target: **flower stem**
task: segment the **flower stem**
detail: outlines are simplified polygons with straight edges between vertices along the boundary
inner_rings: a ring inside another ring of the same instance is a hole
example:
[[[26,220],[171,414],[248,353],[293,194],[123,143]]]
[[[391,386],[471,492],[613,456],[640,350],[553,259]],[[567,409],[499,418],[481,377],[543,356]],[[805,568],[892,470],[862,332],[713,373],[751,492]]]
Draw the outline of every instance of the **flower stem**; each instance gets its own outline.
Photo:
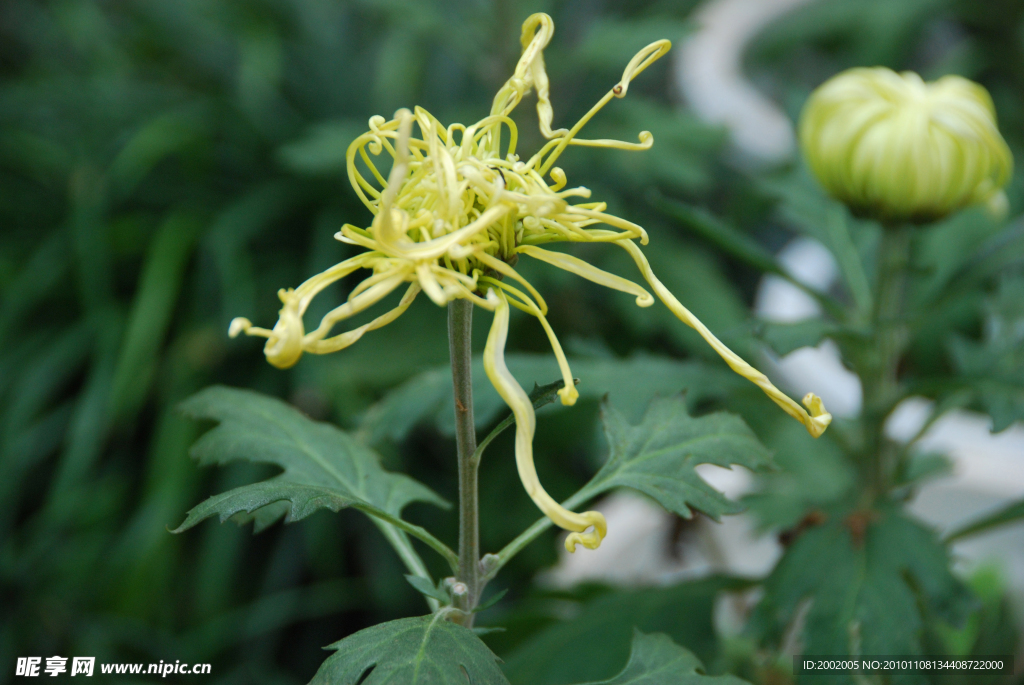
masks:
[[[471,628],[474,616],[471,612],[479,600],[480,583],[479,560],[478,477],[477,461],[473,458],[477,446],[473,410],[472,383],[472,323],[473,303],[464,299],[456,299],[448,304],[448,326],[450,355],[452,370],[459,483],[459,540],[457,581],[464,583],[467,589],[465,594],[456,598],[457,607],[463,611],[453,615],[453,620]]]
[[[909,340],[909,330],[905,317],[906,290],[911,248],[912,226],[885,226],[879,248],[878,278],[873,321],[875,336],[875,354],[870,368],[864,378],[864,413],[866,436],[866,479],[871,498],[883,497],[891,488],[894,468],[895,448],[884,436],[885,420],[902,398],[899,380],[899,364]]]

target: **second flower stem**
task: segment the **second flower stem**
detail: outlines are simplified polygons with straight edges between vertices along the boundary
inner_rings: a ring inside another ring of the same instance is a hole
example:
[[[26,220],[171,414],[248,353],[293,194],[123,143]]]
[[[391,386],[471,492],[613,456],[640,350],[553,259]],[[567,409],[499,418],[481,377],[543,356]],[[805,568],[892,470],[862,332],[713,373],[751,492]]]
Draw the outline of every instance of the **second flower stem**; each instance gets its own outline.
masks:
[[[459,540],[457,581],[466,585],[466,594],[456,596],[456,606],[464,612],[457,621],[471,628],[474,616],[471,612],[479,600],[480,589],[478,495],[478,463],[473,457],[477,447],[473,407],[472,380],[472,325],[473,303],[464,299],[456,299],[448,304],[448,330],[454,394],[454,404],[459,482]]]

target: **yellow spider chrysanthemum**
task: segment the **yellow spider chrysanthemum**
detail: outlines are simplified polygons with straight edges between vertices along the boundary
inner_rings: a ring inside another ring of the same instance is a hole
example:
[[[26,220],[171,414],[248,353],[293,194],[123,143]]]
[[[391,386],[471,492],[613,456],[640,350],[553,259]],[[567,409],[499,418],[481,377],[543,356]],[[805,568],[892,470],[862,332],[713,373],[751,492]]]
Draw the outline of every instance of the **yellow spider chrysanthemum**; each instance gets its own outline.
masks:
[[[446,128],[424,109],[400,110],[390,122],[373,116],[368,131],[354,140],[347,152],[349,178],[358,196],[375,216],[369,229],[345,224],[337,238],[368,250],[325,271],[294,289],[278,291],[283,304],[278,322],[272,330],[253,327],[247,319],[234,319],[229,332],[268,337],[264,352],[269,362],[284,369],[296,363],[304,351],[319,354],[340,350],[401,315],[421,290],[440,307],[461,297],[495,313],[484,355],[485,372],[516,418],[515,450],[519,473],[528,494],[552,521],[570,532],[565,547],[573,552],[577,543],[596,549],[607,531],[600,512],[573,513],[556,503],[539,484],[533,461],[534,410],[527,396],[503,361],[511,305],[537,318],[549,337],[566,385],[559,392],[563,405],[573,405],[578,395],[565,355],[545,316],[548,307],[538,291],[513,268],[521,256],[532,257],[597,283],[636,296],[638,306],[651,306],[655,298],[640,285],[595,267],[575,257],[540,247],[553,242],[607,242],[627,251],[655,293],[682,321],[696,329],[736,372],[758,385],[785,411],[802,422],[813,436],[821,435],[832,419],[813,393],[803,399],[809,413],[721,343],[658,281],[634,239],[646,245],[647,235],[640,226],[606,213],[604,202],[569,204],[568,198],[591,196],[585,187],[565,189],[566,175],[553,164],[569,144],[638,150],[651,148],[652,134],[642,131],[638,143],[577,139],[578,132],[612,97],[625,97],[631,80],[670,49],[665,39],[644,47],[627,65],[621,80],[573,128],[554,130],[543,53],[553,34],[553,21],[545,14],[534,14],[523,23],[523,52],[513,75],[495,96],[490,115],[470,126],[452,124]],[[325,287],[360,268],[373,272],[351,292],[347,302],[325,315],[316,330],[305,332],[302,316],[313,297]],[[516,153],[517,128],[508,115],[530,91],[536,92],[540,130],[549,141],[524,162]],[[361,327],[328,338],[334,325],[375,304],[403,283],[411,283],[397,307]],[[387,179],[379,172],[372,159],[385,152],[394,160]],[[357,155],[373,177],[368,181],[356,167]],[[508,129],[508,141],[503,143],[503,127]]]

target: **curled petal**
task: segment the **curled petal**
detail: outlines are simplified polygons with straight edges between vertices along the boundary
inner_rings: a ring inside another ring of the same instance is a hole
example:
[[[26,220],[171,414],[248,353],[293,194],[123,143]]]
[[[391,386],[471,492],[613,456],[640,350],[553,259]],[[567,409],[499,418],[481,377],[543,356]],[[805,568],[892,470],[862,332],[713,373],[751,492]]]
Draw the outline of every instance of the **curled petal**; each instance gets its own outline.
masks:
[[[343,261],[308,279],[295,289],[295,296],[299,298],[298,309],[300,315],[304,314],[311,300],[321,291],[328,286],[370,263],[377,255],[364,253]]]
[[[277,332],[264,328],[252,326],[251,322],[247,318],[241,317],[236,317],[231,322],[229,326],[229,335],[232,339],[236,337],[241,333],[253,337],[273,338],[276,340],[278,336]]]
[[[577,205],[568,208],[566,214],[570,215],[577,215],[591,219],[595,222],[604,223],[621,229],[626,232],[622,237],[627,237],[631,239],[640,238],[641,244],[646,245],[649,239],[645,229],[634,223],[616,216],[600,211],[596,211],[581,207]]]
[[[229,337],[233,338],[237,337],[240,333],[244,333],[249,334],[249,331],[254,329],[250,320],[244,317],[236,317],[230,322],[229,329]]]
[[[726,362],[734,372],[754,383],[788,414],[802,423],[810,434],[814,437],[820,436],[830,424],[832,417],[825,409],[822,400],[814,394],[808,394],[803,400],[803,404],[807,407],[807,411],[773,385],[765,375],[751,366],[727,347],[683,305],[671,293],[654,274],[644,254],[632,241],[622,240],[616,243],[631,255],[645,278],[659,298],[679,319],[697,331],[701,336]]]
[[[535,246],[522,245],[517,248],[517,252],[524,254],[580,276],[597,284],[633,295],[637,298],[635,303],[641,307],[651,306],[654,302],[653,296],[645,289],[639,285],[629,280],[602,270],[576,257],[562,253],[549,251]]]
[[[621,81],[613,90],[615,96],[621,98],[626,95],[631,80],[664,55],[671,49],[671,42],[667,40],[658,40],[641,49],[630,61],[624,70]]]
[[[302,342],[304,331],[302,318],[299,308],[299,299],[293,290],[287,290],[281,289],[278,294],[284,305],[279,312],[279,318],[264,347],[264,353],[269,363],[279,368],[284,369],[292,366],[298,361],[302,354]],[[257,334],[250,328],[247,334]]]
[[[545,314],[533,300],[523,292],[508,284],[489,277],[484,277],[480,281],[489,283],[499,288],[512,296],[508,303],[538,319],[545,331],[554,353],[562,375],[563,387],[557,391],[563,406],[573,406],[579,397],[574,378],[567,359],[558,339],[546,318]]]
[[[375,220],[376,238],[383,251],[389,254],[419,261],[435,260],[473,236],[485,230],[504,216],[512,209],[508,206],[502,205],[485,210],[476,220],[460,229],[442,237],[422,242],[414,242],[405,235],[406,214],[400,210],[395,210],[387,214],[391,220],[380,218],[386,215],[382,211]]]
[[[546,314],[548,310],[546,303],[538,291],[524,278],[513,268],[508,263],[482,252],[477,255],[477,259],[485,265],[501,275],[507,276],[519,282],[527,289],[539,308],[541,314]]]
[[[556,192],[562,189],[567,184],[567,177],[563,170],[559,167],[552,167],[549,174],[554,183],[549,189]]]
[[[363,204],[372,212],[376,213],[377,209],[372,201],[380,196],[380,191],[373,187],[359,172],[355,164],[355,158],[358,153],[365,160],[365,147],[369,145],[373,154],[380,154],[381,146],[379,136],[373,132],[362,134],[351,142],[346,153],[346,166],[350,183]],[[371,167],[374,172],[376,167]],[[371,196],[367,198],[367,193]]]
[[[449,301],[433,273],[429,264],[422,263],[416,266],[416,276],[420,285],[423,290],[432,301],[439,306],[446,306]]]
[[[571,553],[579,543],[590,549],[596,549],[607,532],[607,524],[602,514],[592,511],[579,514],[567,510],[552,499],[540,484],[534,467],[532,443],[535,430],[535,412],[528,396],[508,370],[504,360],[504,349],[507,338],[509,319],[509,305],[505,294],[492,288],[491,293],[496,293],[495,315],[484,351],[484,369],[498,393],[511,409],[516,420],[515,452],[518,471],[526,492],[545,515],[561,528],[572,531],[565,544]],[[593,530],[585,533],[592,526]]]
[[[404,267],[400,267],[389,272],[372,277],[366,281],[375,280],[374,284],[362,290],[358,288],[352,292],[359,292],[342,305],[327,313],[316,330],[305,336],[303,343],[307,346],[325,338],[335,324],[360,312],[375,304],[389,294],[410,276],[411,269]]]
[[[521,39],[522,53],[513,75],[497,93],[492,104],[491,115],[508,115],[531,89],[536,89],[538,98],[537,109],[541,130],[550,132],[550,126],[553,116],[553,111],[550,104],[548,81],[543,59],[543,52],[554,34],[554,23],[549,15],[537,12],[526,19],[522,27]]]
[[[669,51],[671,44],[669,40],[659,40],[645,47],[632,58],[625,69],[621,81],[609,91],[570,129],[559,137],[553,139],[551,143],[558,142],[539,168],[541,175],[546,174],[568,144],[634,150],[648,149],[653,143],[653,136],[647,131],[640,133],[640,143],[630,143],[612,140],[580,140],[575,137],[586,123],[614,97],[621,98],[625,96],[632,79]],[[546,145],[528,163],[528,167],[539,163],[549,149]]]
[[[295,289],[282,289],[278,293],[283,305],[279,313],[279,319],[272,330],[252,326],[250,320],[240,317],[232,320],[229,329],[229,336],[234,337],[243,332],[247,335],[268,338],[263,350],[268,362],[279,368],[288,368],[296,364],[303,352],[305,335],[302,317],[312,299],[324,288],[365,265],[376,256],[368,253],[360,255],[344,261],[309,279]]]
[[[315,354],[325,354],[341,350],[357,342],[365,333],[382,327],[392,322],[407,310],[420,291],[419,284],[413,283],[409,287],[396,307],[370,322],[352,330],[323,340],[309,342],[305,351]]]
[[[568,142],[571,145],[589,147],[599,147],[638,151],[647,150],[653,146],[654,141],[653,134],[648,131],[641,131],[638,137],[639,143],[633,143],[611,139],[574,139]]]
[[[393,207],[401,184],[408,172],[408,152],[413,116],[408,110],[400,110],[397,114],[400,122],[399,133],[393,166],[389,175],[386,188],[380,197],[379,211],[374,221],[374,236],[386,250],[401,237],[405,237],[405,223],[408,219],[404,211]]]
[[[334,237],[341,242],[360,246],[379,253],[380,247],[378,243],[370,237],[368,233],[361,230],[356,227],[347,224],[342,227],[342,230],[336,233]]]

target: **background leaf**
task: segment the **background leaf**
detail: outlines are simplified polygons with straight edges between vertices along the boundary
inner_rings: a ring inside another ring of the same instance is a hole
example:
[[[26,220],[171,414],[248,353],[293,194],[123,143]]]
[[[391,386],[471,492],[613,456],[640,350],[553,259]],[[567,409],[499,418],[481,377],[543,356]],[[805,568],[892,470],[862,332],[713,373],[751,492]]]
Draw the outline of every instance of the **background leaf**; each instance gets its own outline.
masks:
[[[502,620],[509,625],[509,633],[488,639],[490,643],[499,644],[510,639],[527,612],[541,613],[549,609],[569,618],[553,621],[517,646],[505,658],[504,671],[515,685],[566,685],[584,680],[599,680],[612,677],[621,670],[630,653],[636,630],[664,633],[674,642],[685,645],[707,662],[716,657],[718,647],[714,634],[713,619],[715,602],[723,591],[745,589],[750,584],[743,580],[721,577],[713,577],[695,581],[654,588],[604,590],[586,589],[591,594],[578,601],[563,597],[527,602],[519,615],[514,611],[507,613]]]
[[[880,654],[889,649],[905,655],[922,654],[926,616],[932,613],[951,625],[962,626],[974,604],[967,590],[951,575],[946,550],[932,534],[894,508],[878,512],[830,510],[822,517],[824,521],[800,534],[764,584],[764,595],[751,620],[751,631],[776,645],[796,617],[799,607],[810,602],[800,635],[803,655],[843,655]],[[848,675],[817,674],[800,677],[799,682],[851,682]],[[924,682],[923,677],[908,677],[906,682]]]
[[[611,679],[588,685],[741,685],[746,682],[733,676],[708,676],[702,673],[703,667],[700,661],[690,652],[674,643],[666,634],[644,634],[635,629],[629,661],[621,673]]]
[[[976,342],[957,336],[951,340],[951,351],[954,363],[959,372],[965,376],[975,391],[976,400],[992,418],[992,432],[1002,431],[1015,421],[1024,421],[1024,277],[1003,280],[997,297],[990,304],[983,342]]]
[[[945,542],[951,542],[966,537],[987,531],[994,528],[1024,519],[1024,500],[1018,500],[1000,508],[988,514],[979,517],[965,524],[958,526],[944,537]]]
[[[757,335],[779,355],[786,355],[795,350],[804,347],[815,347],[826,338],[841,339],[862,339],[854,329],[817,318],[792,323],[758,322],[756,326]]]

